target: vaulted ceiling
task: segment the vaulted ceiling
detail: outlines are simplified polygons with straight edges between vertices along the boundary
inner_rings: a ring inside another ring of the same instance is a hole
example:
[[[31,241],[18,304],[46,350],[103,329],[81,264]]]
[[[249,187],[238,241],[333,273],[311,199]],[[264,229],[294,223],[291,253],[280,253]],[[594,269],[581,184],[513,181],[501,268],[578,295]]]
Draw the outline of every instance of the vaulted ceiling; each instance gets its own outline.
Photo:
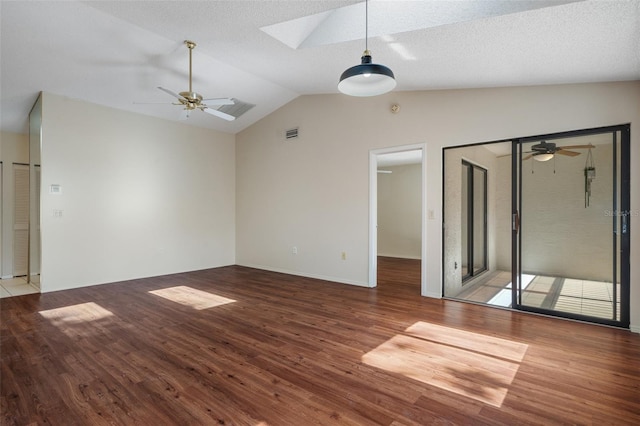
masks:
[[[180,93],[188,88],[188,52],[183,42],[188,39],[198,43],[193,55],[193,89],[206,97],[233,97],[257,106],[232,123],[195,111],[187,123],[235,134],[300,95],[337,93],[337,82],[343,70],[359,63],[364,46],[364,4],[358,1],[0,1],[1,130],[26,133],[28,113],[41,90],[116,108],[178,121],[181,108],[170,105],[172,98],[157,89],[159,85]],[[396,91],[640,80],[640,2],[635,0],[469,0],[371,1],[369,7],[369,45],[374,61],[392,68],[398,83]]]

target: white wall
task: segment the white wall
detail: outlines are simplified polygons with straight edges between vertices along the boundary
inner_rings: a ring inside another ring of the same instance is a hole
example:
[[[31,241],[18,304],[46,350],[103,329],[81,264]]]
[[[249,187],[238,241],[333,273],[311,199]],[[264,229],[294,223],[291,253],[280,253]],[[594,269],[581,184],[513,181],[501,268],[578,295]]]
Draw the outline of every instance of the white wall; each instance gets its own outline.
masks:
[[[0,161],[2,161],[2,228],[1,233],[2,239],[1,250],[1,256],[2,278],[11,278],[13,275],[13,249],[14,187],[14,180],[13,163],[29,164],[29,152],[28,135],[5,132],[0,132]]]
[[[640,122],[640,82],[614,83],[413,92],[396,92],[369,99],[352,98],[341,95],[302,96],[237,135],[237,263],[311,276],[324,276],[338,281],[364,285],[368,282],[368,159],[370,150],[392,146],[427,143],[427,209],[437,212],[435,220],[427,220],[427,291],[432,294],[441,294],[442,276],[441,258],[442,162],[442,147],[619,124]],[[640,332],[640,267],[632,266],[631,277],[632,325]],[[640,157],[637,152],[640,141],[640,132],[632,130],[632,182],[640,182]],[[632,227],[631,265],[640,265],[640,226]],[[285,142],[284,130],[295,126],[300,126],[301,139]],[[640,212],[640,185],[632,186],[631,209]],[[392,114],[389,107],[396,102],[402,106],[400,114]],[[348,251],[347,260],[340,260],[340,251]],[[291,247],[300,247],[297,255],[292,254]]]
[[[51,94],[43,93],[42,161],[42,292],[227,265],[235,263],[235,152],[233,135],[187,126],[182,124],[116,110]],[[49,195],[49,186],[56,183],[62,186],[62,195]],[[62,217],[53,217],[53,210],[62,210]]]
[[[377,175],[378,195],[378,255],[383,256],[414,259],[421,259],[421,239],[422,229],[421,225],[422,209],[421,185],[422,175],[422,169],[420,164],[412,164],[381,168],[393,172],[388,174],[381,173]]]

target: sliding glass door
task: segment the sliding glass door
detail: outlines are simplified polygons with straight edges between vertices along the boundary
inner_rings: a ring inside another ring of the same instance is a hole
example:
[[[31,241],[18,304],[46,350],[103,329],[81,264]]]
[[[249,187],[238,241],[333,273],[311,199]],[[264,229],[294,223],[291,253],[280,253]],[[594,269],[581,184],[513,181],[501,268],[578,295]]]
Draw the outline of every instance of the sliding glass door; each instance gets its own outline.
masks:
[[[620,125],[479,144],[452,147],[443,149],[443,296],[448,298],[617,326],[629,327],[629,319],[630,139],[630,125]]]
[[[612,325],[628,327],[629,317],[629,126],[611,127],[522,139],[514,141],[513,171],[514,181],[512,222],[513,242],[513,279],[517,284],[512,290],[512,305],[517,309]]]

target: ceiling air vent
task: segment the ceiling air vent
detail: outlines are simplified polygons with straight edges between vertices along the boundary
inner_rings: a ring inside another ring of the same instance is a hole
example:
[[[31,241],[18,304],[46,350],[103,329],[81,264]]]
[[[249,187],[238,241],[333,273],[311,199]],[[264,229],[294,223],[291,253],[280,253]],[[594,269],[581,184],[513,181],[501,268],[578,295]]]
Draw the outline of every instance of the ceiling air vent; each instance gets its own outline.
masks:
[[[243,114],[255,106],[255,105],[244,102],[235,98],[231,98],[235,103],[231,105],[223,105],[214,109],[218,109],[217,110],[230,115],[236,118],[240,117]]]
[[[286,130],[285,135],[286,139],[288,140],[298,138],[299,134],[299,130],[298,128],[294,128],[292,129]]]

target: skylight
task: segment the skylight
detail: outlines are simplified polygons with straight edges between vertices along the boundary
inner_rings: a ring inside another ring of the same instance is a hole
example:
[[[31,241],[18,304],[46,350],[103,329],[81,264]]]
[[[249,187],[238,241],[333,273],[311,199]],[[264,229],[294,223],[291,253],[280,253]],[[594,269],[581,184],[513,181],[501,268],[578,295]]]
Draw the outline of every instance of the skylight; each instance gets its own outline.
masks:
[[[426,29],[439,26],[521,12],[576,2],[581,0],[525,0],[521,1],[499,0],[415,1],[407,1],[397,0],[393,1],[371,0],[369,4],[369,37],[376,37]],[[364,39],[365,33],[364,23],[365,9],[365,2],[355,4],[263,27],[260,29],[293,49],[314,47]],[[401,52],[405,55],[412,56],[409,52]]]

